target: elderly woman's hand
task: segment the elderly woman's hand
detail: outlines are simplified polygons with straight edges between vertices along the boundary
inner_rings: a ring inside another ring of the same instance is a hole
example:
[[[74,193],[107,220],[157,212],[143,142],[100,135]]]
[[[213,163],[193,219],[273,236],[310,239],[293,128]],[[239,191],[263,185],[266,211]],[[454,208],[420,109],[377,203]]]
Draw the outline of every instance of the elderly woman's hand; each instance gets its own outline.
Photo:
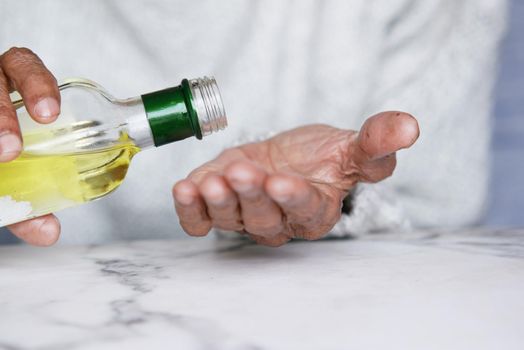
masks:
[[[411,146],[419,138],[418,122],[408,114],[400,112],[384,112],[369,118],[359,132],[334,128],[326,125],[310,125],[287,131],[265,141],[247,144],[226,150],[215,159],[194,170],[186,179],[179,182],[173,188],[176,209],[182,226],[187,233],[193,236],[205,236],[213,227],[224,230],[245,232],[260,245],[279,246],[293,238],[318,239],[327,234],[340,218],[342,201],[357,182],[378,182],[391,175],[396,165],[395,151]]]

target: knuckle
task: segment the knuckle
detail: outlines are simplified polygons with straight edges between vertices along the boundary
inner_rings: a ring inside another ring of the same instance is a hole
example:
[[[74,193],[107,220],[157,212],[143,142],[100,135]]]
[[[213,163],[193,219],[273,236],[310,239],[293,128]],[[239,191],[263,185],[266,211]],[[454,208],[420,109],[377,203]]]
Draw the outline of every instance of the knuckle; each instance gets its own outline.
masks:
[[[15,114],[11,107],[9,107],[4,105],[0,105],[0,127],[4,132],[7,128],[7,130],[11,130],[16,131],[18,128],[18,123],[17,123]]]
[[[207,163],[191,171],[188,175],[186,179],[191,181],[196,184],[199,185],[209,176],[210,176],[215,173],[211,166]]]
[[[13,84],[17,90],[26,90],[33,86],[37,86],[48,87],[57,85],[57,79],[49,72],[40,59],[34,52],[27,48],[23,47],[12,47],[1,56],[0,57],[0,62]]]
[[[6,104],[2,103],[0,103],[0,123],[5,123],[8,119],[10,120],[14,116],[14,112],[12,106],[7,106]]]
[[[5,69],[7,73],[21,66],[26,66],[33,67],[36,65],[41,65],[41,62],[37,56],[30,50],[26,48],[22,47],[12,47],[1,56],[0,57],[1,62]]]
[[[43,92],[49,92],[57,83],[55,77],[50,74],[45,70],[38,66],[34,66],[27,69],[24,75],[15,80],[17,89],[26,92],[24,93],[31,92],[38,93],[38,91]]]
[[[6,51],[4,55],[5,59],[25,59],[28,57],[35,57],[36,55],[29,49],[25,47],[12,47]]]

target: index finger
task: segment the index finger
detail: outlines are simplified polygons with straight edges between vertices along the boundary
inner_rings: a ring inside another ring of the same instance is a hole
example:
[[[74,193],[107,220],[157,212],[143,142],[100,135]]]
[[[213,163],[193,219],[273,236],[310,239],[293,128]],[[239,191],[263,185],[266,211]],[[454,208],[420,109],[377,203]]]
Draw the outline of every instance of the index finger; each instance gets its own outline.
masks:
[[[56,79],[46,67],[39,57],[30,50],[26,48],[18,48],[14,47],[9,50],[0,56],[0,65],[7,80],[9,90],[16,90],[21,94],[27,111],[34,120],[40,123],[49,123],[55,120],[60,111],[60,95]]]
[[[60,111],[60,96],[56,80],[43,63],[31,50],[24,48],[12,48],[0,56],[0,162],[6,162],[15,159],[20,153],[22,149],[22,139],[16,113],[9,96],[10,91],[17,90],[21,95],[28,112],[35,121],[42,123],[49,123],[55,120]]]

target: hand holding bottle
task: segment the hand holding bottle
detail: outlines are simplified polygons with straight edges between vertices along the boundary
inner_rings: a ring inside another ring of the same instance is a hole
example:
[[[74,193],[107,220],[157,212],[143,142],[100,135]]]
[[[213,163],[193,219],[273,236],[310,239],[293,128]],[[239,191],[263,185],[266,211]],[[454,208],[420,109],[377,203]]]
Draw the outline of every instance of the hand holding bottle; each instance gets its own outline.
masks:
[[[22,150],[22,139],[15,109],[11,102],[9,94],[15,90],[19,92],[23,98],[27,111],[36,122],[46,124],[55,121],[60,112],[60,96],[56,80],[36,54],[26,48],[12,48],[0,56],[0,162],[7,162],[16,158]],[[58,238],[60,230],[60,224],[54,215],[46,215],[41,217],[12,225],[8,227],[15,235],[31,244],[45,246],[53,244]]]
[[[391,175],[396,165],[395,151],[409,147],[419,138],[418,122],[409,114],[398,112],[384,112],[369,118],[364,124],[360,132],[339,129],[324,125],[311,125],[284,132],[262,142],[248,144],[226,150],[218,157],[193,171],[188,178],[177,183],[173,189],[176,209],[182,226],[191,236],[205,236],[212,227],[230,231],[243,231],[258,243],[270,246],[280,246],[292,238],[317,239],[325,235],[340,218],[342,201],[357,182],[378,182]]]

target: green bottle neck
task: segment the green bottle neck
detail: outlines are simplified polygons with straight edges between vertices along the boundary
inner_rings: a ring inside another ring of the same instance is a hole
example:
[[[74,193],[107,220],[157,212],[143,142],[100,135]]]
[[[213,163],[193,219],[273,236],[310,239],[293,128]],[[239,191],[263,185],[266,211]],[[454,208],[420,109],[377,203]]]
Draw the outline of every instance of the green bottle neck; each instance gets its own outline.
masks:
[[[199,117],[196,110],[193,95],[188,80],[184,78],[181,85],[142,95],[141,97],[152,133],[155,146],[159,146],[184,139],[195,135],[198,139],[202,139],[202,133],[199,122]]]

